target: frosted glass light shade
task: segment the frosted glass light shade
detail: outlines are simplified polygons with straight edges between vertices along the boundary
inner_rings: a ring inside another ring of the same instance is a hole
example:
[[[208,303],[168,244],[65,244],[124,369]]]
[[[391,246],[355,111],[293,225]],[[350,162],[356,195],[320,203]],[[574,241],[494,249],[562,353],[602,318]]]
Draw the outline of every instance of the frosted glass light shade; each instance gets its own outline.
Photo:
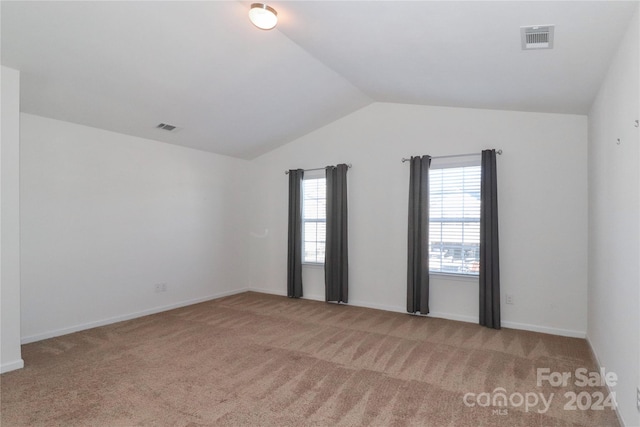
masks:
[[[265,30],[269,30],[275,27],[277,23],[277,14],[276,10],[269,6],[265,4],[259,3],[255,3],[251,5],[249,13],[249,17],[252,23],[257,27]]]

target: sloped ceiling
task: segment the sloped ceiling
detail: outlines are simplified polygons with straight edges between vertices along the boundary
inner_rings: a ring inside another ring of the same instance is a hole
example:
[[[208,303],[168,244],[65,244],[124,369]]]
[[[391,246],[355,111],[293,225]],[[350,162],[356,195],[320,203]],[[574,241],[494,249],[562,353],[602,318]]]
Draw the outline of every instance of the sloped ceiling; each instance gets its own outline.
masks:
[[[464,107],[579,114],[587,113],[637,2],[590,1],[535,2],[341,1],[288,1],[268,3],[279,11],[279,25],[272,31],[257,30],[247,19],[249,3],[234,1],[190,2],[143,1],[139,2],[2,2],[2,65],[21,70],[21,111],[249,160],[376,101]],[[555,24],[555,45],[553,50],[521,51],[520,26]],[[176,125],[181,129],[171,133],[154,128],[160,122]]]

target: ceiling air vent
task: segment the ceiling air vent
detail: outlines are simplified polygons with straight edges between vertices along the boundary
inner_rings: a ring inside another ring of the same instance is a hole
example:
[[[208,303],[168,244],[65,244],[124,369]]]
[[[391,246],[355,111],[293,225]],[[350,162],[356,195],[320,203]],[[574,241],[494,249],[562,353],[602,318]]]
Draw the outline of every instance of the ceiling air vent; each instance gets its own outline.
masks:
[[[168,131],[175,131],[179,128],[177,126],[169,124],[163,123],[161,123],[157,125],[156,128]]]
[[[541,25],[535,26],[521,27],[521,41],[523,50],[538,49],[552,49],[553,47],[554,25]]]

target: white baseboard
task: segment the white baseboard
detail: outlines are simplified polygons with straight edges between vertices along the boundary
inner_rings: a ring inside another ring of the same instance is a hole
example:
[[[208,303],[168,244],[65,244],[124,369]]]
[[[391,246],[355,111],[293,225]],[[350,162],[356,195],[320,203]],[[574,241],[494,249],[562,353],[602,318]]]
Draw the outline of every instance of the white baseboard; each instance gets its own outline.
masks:
[[[472,316],[462,315],[450,313],[434,312],[429,312],[428,317],[440,318],[444,319],[464,322],[469,323],[473,323],[477,324],[479,319]]]
[[[400,313],[407,314],[405,307],[392,306],[386,305],[367,302],[360,301],[352,301],[348,304],[351,305],[368,308],[381,310]]]
[[[397,307],[377,304],[359,301],[351,300],[347,305],[358,307],[370,308],[393,312],[406,313],[406,310],[402,307]],[[268,290],[256,288],[250,288],[246,290],[255,292],[282,296],[286,296],[286,292],[282,291],[278,291]],[[325,295],[314,294],[310,295],[305,294],[302,299],[324,302],[325,300]]]
[[[501,321],[501,327],[506,328],[536,332],[554,335],[578,338],[586,338],[586,333],[581,331],[569,330],[549,327],[522,323],[509,321]],[[430,317],[435,317],[465,322],[478,324],[480,320],[476,317],[447,313],[440,313],[434,312],[429,314]]]
[[[287,296],[287,292],[283,290],[284,291],[277,291],[265,289],[257,288],[247,288],[242,291],[248,291],[266,294],[281,296]]]
[[[222,292],[204,297],[180,302],[128,314],[86,323],[29,336],[22,337],[21,343],[26,344],[63,335],[136,318],[215,299],[248,291],[275,295],[286,296],[286,291],[278,291],[256,288],[243,288],[240,289]],[[502,327],[517,329],[577,338],[586,338],[586,333],[581,331],[568,330],[528,324],[506,321],[502,321]],[[401,313],[407,313],[404,307],[386,305],[352,300],[349,305]],[[471,323],[477,323],[478,319],[474,317],[450,313],[432,312],[428,316]],[[304,295],[304,299],[319,301],[324,301],[324,295]]]
[[[598,368],[604,367],[599,358],[594,348],[588,335],[587,334],[586,338],[589,348]],[[620,425],[623,426],[627,426],[617,406],[617,401],[616,403],[615,412]],[[613,392],[609,385],[605,382],[605,386],[609,394]]]
[[[536,325],[507,321],[502,321],[502,327],[556,335],[577,338],[586,338],[586,332],[580,331],[562,329]],[[405,307],[383,305],[355,300],[351,300],[348,305],[370,308],[407,314]],[[476,317],[452,313],[434,312],[430,312],[428,317],[440,318],[445,319],[465,322],[470,323],[478,323],[478,318]],[[286,292],[282,291],[275,291],[256,288],[250,288],[246,290],[262,293],[277,295],[286,296]],[[324,295],[305,295],[303,299],[320,301],[324,301]]]
[[[204,297],[183,301],[168,305],[153,308],[119,316],[81,324],[24,337],[21,338],[21,344],[27,344],[80,331],[141,317],[178,308],[203,302],[227,296],[245,292],[250,289],[240,289],[228,291],[218,293]]]
[[[18,359],[18,360],[7,363],[0,365],[0,374],[24,368],[24,363],[23,359]]]
[[[569,330],[543,326],[520,323],[516,322],[506,321],[502,321],[502,326],[507,328],[531,331],[561,336],[576,338],[586,338],[586,332],[584,331]]]

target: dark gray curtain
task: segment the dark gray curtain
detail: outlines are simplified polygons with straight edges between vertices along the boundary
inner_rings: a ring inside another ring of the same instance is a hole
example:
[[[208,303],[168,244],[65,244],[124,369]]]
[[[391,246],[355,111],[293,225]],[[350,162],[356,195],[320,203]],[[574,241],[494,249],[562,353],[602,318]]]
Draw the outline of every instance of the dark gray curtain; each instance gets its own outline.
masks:
[[[431,160],[431,156],[411,157],[410,170],[410,182],[408,224],[408,262],[407,285],[407,312],[412,313],[420,312],[422,314],[429,314],[429,241],[428,237],[429,225],[429,168]]]
[[[480,316],[479,321],[480,325],[496,329],[501,329],[500,304],[500,283],[499,260],[498,229],[498,210],[497,189],[496,156],[495,150],[483,150],[482,154],[481,167],[481,202],[480,233],[479,310]]]
[[[325,285],[326,301],[348,302],[348,235],[347,212],[347,175],[348,165],[340,164],[335,167],[329,165],[326,169],[326,210],[326,235],[325,258]]]
[[[302,270],[301,266],[302,256],[302,203],[301,199],[302,191],[302,182],[304,174],[303,169],[289,170],[289,197],[288,220],[288,248],[287,293],[288,297],[299,298],[303,296],[302,287]]]

